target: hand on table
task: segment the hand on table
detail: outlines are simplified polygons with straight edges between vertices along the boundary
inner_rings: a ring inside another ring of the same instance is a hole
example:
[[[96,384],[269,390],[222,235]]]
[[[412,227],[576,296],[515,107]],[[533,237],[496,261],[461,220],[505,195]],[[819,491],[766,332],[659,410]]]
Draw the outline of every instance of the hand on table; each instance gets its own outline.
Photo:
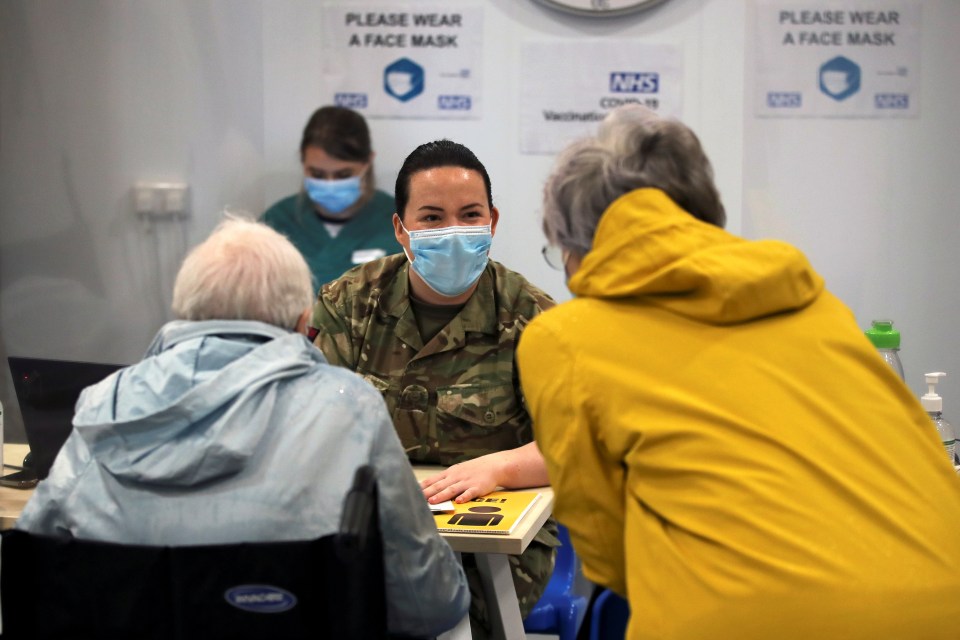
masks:
[[[544,459],[535,443],[531,442],[515,449],[497,452],[453,465],[419,483],[429,503],[434,504],[448,500],[453,500],[457,503],[462,503],[487,494],[501,487],[509,489],[545,485],[549,483]]]
[[[499,485],[496,470],[498,466],[494,458],[500,454],[494,453],[450,466],[441,472],[421,481],[420,485],[429,503],[434,504],[448,500],[453,500],[457,503],[463,503],[496,490]]]

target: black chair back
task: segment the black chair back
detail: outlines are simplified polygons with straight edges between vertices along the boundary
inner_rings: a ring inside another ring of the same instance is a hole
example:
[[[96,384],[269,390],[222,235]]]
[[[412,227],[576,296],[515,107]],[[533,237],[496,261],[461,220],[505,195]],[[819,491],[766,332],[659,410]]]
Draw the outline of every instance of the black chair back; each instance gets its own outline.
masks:
[[[31,638],[182,640],[205,639],[386,638],[386,614],[381,537],[377,520],[375,482],[367,469],[356,475],[363,488],[355,487],[346,503],[354,503],[348,530],[314,540],[169,547],[128,545],[42,536],[15,530],[3,531],[0,564],[0,597],[4,640]]]

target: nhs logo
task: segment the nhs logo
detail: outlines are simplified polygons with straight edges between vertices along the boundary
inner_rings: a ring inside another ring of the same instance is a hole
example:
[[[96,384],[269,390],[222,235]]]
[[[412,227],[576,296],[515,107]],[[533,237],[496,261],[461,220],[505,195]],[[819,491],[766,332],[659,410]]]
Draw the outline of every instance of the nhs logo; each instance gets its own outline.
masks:
[[[874,96],[875,107],[878,109],[909,109],[909,98],[908,94],[902,93],[879,93]]]
[[[334,103],[336,106],[354,109],[366,108],[368,105],[368,101],[367,94],[363,93],[336,93],[334,97]]]
[[[802,94],[799,92],[767,92],[767,106],[771,108],[798,108],[802,106]]]
[[[467,95],[438,95],[438,108],[441,110],[455,110],[468,111],[471,109],[472,105],[471,97]]]
[[[659,89],[659,74],[654,72],[611,72],[609,79],[609,88],[611,92],[618,93],[658,93]]]

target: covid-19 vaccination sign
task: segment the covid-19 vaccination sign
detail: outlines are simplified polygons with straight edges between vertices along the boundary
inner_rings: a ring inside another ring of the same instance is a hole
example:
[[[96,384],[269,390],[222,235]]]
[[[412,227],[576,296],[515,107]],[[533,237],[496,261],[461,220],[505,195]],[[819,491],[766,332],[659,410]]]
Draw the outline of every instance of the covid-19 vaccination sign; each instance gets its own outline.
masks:
[[[481,7],[460,2],[412,3],[396,2],[376,4],[350,2],[324,7],[322,15],[322,66],[321,89],[325,102],[354,109],[370,117],[401,118],[479,118],[481,114],[481,52],[483,16]]]
[[[919,0],[845,0],[804,2],[776,0],[757,0],[757,35],[755,114],[766,117],[917,117],[919,112],[921,7]]]
[[[580,40],[523,43],[521,60],[521,87],[520,142],[521,152],[533,154],[552,154],[558,152],[574,139],[595,133],[597,124],[610,110],[628,103],[642,104],[666,116],[680,117],[681,106],[682,58],[678,47],[618,40],[588,41]]]

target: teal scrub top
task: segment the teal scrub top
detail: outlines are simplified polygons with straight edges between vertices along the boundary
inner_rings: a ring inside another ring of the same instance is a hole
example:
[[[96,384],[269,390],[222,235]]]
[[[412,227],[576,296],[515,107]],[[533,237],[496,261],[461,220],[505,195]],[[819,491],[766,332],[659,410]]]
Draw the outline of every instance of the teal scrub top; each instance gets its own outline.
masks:
[[[286,236],[296,247],[305,258],[311,270],[314,290],[318,291],[323,284],[337,278],[347,270],[363,262],[388,255],[401,252],[402,248],[396,240],[391,219],[395,209],[395,201],[392,196],[377,189],[368,203],[353,217],[344,224],[339,234],[335,238],[330,235],[323,220],[317,215],[309,199],[302,193],[294,194],[275,203],[261,216],[261,221]]]

